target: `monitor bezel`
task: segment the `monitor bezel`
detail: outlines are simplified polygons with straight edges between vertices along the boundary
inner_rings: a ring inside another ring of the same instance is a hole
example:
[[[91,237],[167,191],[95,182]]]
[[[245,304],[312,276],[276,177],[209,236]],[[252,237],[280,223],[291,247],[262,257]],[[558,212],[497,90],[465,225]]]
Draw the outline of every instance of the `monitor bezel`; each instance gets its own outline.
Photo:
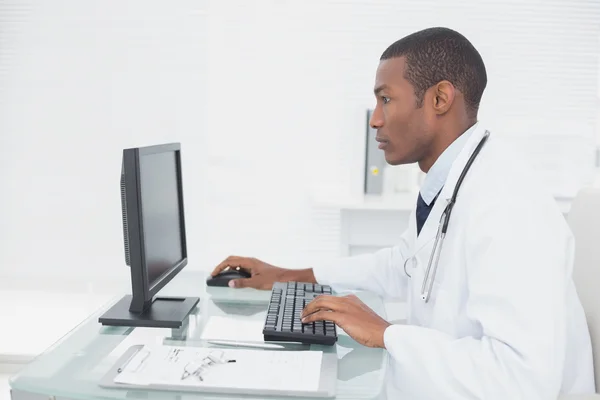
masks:
[[[124,170],[135,174],[125,173],[126,190],[134,187],[134,192],[128,191],[127,196],[127,212],[128,224],[137,226],[134,236],[130,227],[129,231],[129,240],[131,263],[131,273],[133,297],[137,297],[136,294],[143,293],[143,302],[147,303],[187,265],[188,261],[186,228],[184,204],[183,181],[181,149],[181,143],[169,143],[157,145],[125,149],[123,153]],[[161,275],[153,282],[149,282],[148,269],[146,263],[146,247],[144,234],[143,213],[143,203],[141,191],[140,164],[141,157],[153,154],[175,152],[179,212],[182,258]],[[134,255],[138,255],[140,268],[135,268]]]

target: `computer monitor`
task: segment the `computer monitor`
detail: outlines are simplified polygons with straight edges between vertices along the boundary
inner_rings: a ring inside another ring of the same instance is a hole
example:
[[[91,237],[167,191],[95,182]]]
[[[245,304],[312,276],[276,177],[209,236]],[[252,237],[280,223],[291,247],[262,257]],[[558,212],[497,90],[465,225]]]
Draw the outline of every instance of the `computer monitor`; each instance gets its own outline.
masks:
[[[130,148],[123,151],[120,183],[125,257],[126,264],[130,267],[132,294],[125,296],[103,315],[98,320],[104,325],[160,327],[179,328],[183,323],[200,299],[196,297],[156,297],[157,293],[188,264],[183,194],[181,155],[181,146],[178,142],[144,147]]]

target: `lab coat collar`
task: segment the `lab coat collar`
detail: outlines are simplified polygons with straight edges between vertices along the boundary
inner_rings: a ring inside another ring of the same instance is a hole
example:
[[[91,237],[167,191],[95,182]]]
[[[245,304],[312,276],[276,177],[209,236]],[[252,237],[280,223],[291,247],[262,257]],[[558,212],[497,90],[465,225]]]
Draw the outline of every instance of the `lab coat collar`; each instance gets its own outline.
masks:
[[[437,159],[428,171],[423,182],[420,189],[420,193],[425,203],[429,206],[434,199],[438,196],[446,181],[453,163],[470,137],[472,133],[477,129],[478,122],[468,129],[448,146]]]
[[[450,200],[457,182],[469,158],[483,137],[486,130],[482,123],[478,122],[475,129],[454,161],[448,175],[446,182],[439,195],[420,233],[417,238],[416,224],[412,224],[417,249],[422,247],[428,242],[433,241],[436,235],[442,213]]]

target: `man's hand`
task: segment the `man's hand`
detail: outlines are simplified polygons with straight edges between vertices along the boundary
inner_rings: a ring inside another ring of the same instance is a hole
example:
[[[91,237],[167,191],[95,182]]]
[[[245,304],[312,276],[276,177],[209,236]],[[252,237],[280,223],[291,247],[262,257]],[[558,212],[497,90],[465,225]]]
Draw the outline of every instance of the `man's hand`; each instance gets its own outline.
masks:
[[[354,295],[350,295],[339,297],[328,295],[323,295],[316,298],[305,307],[302,314],[302,322],[305,323],[323,320],[332,321],[346,332],[350,336],[358,342],[369,347],[377,347],[384,348],[384,333],[386,328],[392,324],[383,319],[367,306],[359,299]]]
[[[290,281],[309,282],[316,283],[312,269],[293,270],[277,267],[257,259],[248,257],[230,256],[218,265],[210,275],[215,276],[223,270],[229,267],[233,268],[239,267],[251,274],[250,278],[230,280],[229,286],[236,288],[252,288],[266,290],[272,289],[273,283]]]

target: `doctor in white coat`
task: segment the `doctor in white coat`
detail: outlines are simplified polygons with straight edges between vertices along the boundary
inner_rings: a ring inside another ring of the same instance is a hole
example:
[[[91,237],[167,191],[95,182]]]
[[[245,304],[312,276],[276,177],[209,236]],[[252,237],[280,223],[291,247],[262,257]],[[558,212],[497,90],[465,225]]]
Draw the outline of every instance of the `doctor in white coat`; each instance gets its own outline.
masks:
[[[230,282],[231,286],[270,289],[275,281],[308,281],[331,285],[336,289],[365,289],[386,297],[405,298],[409,307],[407,324],[392,324],[381,318],[354,296],[321,296],[304,308],[304,321],[331,320],[362,345],[387,349],[391,357],[387,386],[389,398],[424,399],[488,399],[511,400],[555,399],[561,394],[594,393],[594,383],[591,345],[584,313],[572,280],[574,239],[553,198],[536,184],[537,179],[503,140],[501,132],[489,132],[477,119],[477,111],[487,82],[486,69],[478,52],[464,36],[447,28],[431,28],[409,35],[392,44],[381,57],[375,80],[376,105],[370,123],[377,131],[377,139],[389,165],[416,163],[427,175],[415,204],[408,228],[397,245],[371,254],[341,259],[337,264],[298,270],[280,268],[253,258],[231,256],[218,265],[212,274],[235,265],[250,271],[252,277]],[[441,222],[447,221],[444,238],[436,242]],[[440,255],[430,263],[435,246]],[[448,203],[452,211],[448,220]]]

